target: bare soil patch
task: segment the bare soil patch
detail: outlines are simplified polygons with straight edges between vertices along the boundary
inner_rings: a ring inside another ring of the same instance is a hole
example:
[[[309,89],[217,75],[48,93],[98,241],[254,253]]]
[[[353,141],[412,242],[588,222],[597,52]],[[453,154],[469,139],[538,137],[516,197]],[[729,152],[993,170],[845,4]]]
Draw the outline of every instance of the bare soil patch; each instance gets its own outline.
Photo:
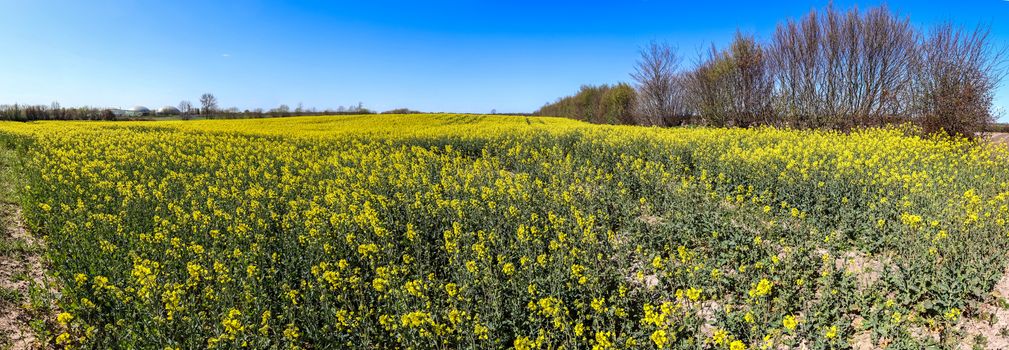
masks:
[[[996,144],[1003,145],[1009,145],[1009,133],[996,132],[987,133],[983,134],[983,137],[987,138],[989,142]]]
[[[28,302],[27,297],[33,287],[45,286],[44,264],[40,255],[42,243],[30,235],[25,225],[19,208],[15,205],[4,203],[0,205],[0,221],[3,225],[0,235],[0,347],[14,349],[31,349],[42,348],[43,344],[36,337],[29,324],[33,317],[26,307]]]
[[[992,293],[993,300],[988,303],[981,304],[978,309],[978,316],[962,318],[957,326],[965,335],[960,344],[960,349],[969,349],[974,348],[976,339],[984,339],[983,347],[987,349],[1009,349],[1009,271],[1008,269],[994,287]]]

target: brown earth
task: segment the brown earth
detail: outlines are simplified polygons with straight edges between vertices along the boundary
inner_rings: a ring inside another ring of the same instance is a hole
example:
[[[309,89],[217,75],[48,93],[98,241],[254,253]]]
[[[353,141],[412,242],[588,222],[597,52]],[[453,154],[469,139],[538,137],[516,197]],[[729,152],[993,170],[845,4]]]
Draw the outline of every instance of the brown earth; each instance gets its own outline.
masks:
[[[44,266],[40,254],[40,242],[30,235],[24,224],[20,210],[17,206],[5,203],[0,205],[0,218],[2,218],[3,229],[0,233],[0,292],[3,296],[0,300],[0,347],[14,349],[34,349],[43,347],[28,324],[34,318],[26,307],[28,302],[27,298],[31,288],[44,288],[45,284]]]
[[[42,255],[44,245],[42,241],[32,236],[26,225],[18,203],[17,190],[21,182],[22,173],[18,167],[19,162],[15,150],[9,146],[0,148],[0,349],[31,349],[46,348],[45,339],[40,339],[30,325],[33,321],[37,326],[49,328],[54,310],[52,301],[56,293],[46,276],[45,269],[46,265]]]
[[[990,142],[998,144],[1009,145],[1009,133],[992,132],[994,133],[985,133],[982,137],[987,138]]]
[[[961,318],[957,327],[966,335],[958,348],[963,349],[981,348],[988,349],[1009,349],[1009,269],[996,284],[991,294],[993,301],[979,305],[978,316],[969,318]],[[983,339],[983,344],[979,345],[974,343],[977,339]]]

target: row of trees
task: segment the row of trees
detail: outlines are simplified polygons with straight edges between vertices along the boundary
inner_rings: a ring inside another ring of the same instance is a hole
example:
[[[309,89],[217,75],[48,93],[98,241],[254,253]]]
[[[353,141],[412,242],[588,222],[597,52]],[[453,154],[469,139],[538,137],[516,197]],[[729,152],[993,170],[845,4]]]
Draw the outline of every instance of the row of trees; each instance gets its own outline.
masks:
[[[636,119],[640,114],[635,112],[635,107],[637,103],[637,94],[634,88],[624,82],[613,86],[607,85],[594,86],[588,85],[582,86],[578,93],[572,96],[562,98],[541,108],[536,114],[540,115],[561,116],[579,119],[595,123],[620,124],[642,124],[646,121]]]
[[[1005,73],[1006,47],[994,45],[987,25],[969,29],[945,23],[924,29],[913,26],[908,18],[899,16],[883,6],[860,12],[856,7],[844,12],[830,6],[822,10],[813,10],[801,18],[780,23],[769,40],[763,43],[751,35],[738,32],[727,48],[713,46],[700,55],[690,69],[681,69],[682,59],[672,45],[654,42],[644,48],[631,76],[637,84],[634,117],[615,120],[622,123],[668,126],[689,123],[720,126],[781,125],[796,127],[848,129],[854,127],[909,121],[919,123],[927,133],[942,130],[948,133],[971,136],[994,119],[992,107],[995,91]],[[565,116],[577,115],[584,110],[557,107],[578,95],[545,106],[537,113]],[[595,119],[589,114],[581,114],[593,122],[615,122]]]
[[[301,102],[293,109],[286,104],[282,104],[277,107],[266,110],[261,108],[241,110],[236,107],[232,107],[227,109],[219,109],[217,97],[210,93],[201,94],[200,102],[201,108],[195,110],[191,102],[184,100],[179,103],[178,110],[183,117],[187,117],[195,114],[208,118],[236,119],[241,118],[285,117],[290,116],[323,115],[360,114],[372,114],[376,112],[364,107],[360,102],[355,106],[346,107],[342,105],[336,109],[331,109],[319,110],[313,107],[305,108]]]
[[[116,117],[112,110],[92,107],[85,107],[63,108],[56,101],[49,105],[21,105],[17,104],[7,105],[0,105],[0,120],[19,121],[46,120],[114,120]]]
[[[418,111],[407,108],[395,108],[397,109],[388,110],[380,113],[383,114],[417,114],[424,113],[419,111]]]
[[[276,117],[312,115],[331,115],[372,114],[376,112],[364,107],[362,103],[348,107],[341,106],[336,109],[319,110],[314,108],[306,108],[300,103],[293,109],[286,104],[267,110],[261,108],[241,110],[236,107],[224,109],[219,108],[217,99],[212,93],[204,93],[199,100],[200,106],[196,107],[189,100],[184,100],[179,103],[176,111],[145,112],[135,111],[127,111],[107,108],[83,107],[63,108],[58,102],[54,102],[50,105],[0,105],[0,120],[24,121],[45,120],[98,120],[141,119],[152,114],[167,116],[179,116],[186,120],[193,117],[231,119]]]

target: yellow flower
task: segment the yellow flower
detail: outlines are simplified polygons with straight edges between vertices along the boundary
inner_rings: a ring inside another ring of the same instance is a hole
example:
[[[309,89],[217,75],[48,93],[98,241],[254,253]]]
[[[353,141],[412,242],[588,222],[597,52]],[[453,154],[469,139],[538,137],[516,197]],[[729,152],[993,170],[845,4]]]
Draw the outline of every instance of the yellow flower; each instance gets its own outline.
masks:
[[[785,329],[789,330],[790,331],[794,331],[798,324],[798,323],[796,319],[793,315],[788,315],[783,319],[782,323]]]
[[[409,314],[405,315],[401,318],[401,322],[403,323],[403,327],[417,328],[422,327],[429,324],[433,322],[431,319],[431,315],[427,313],[419,311],[416,311]]]
[[[770,348],[773,344],[773,340],[770,334],[768,334],[763,337],[763,341],[760,347],[761,349],[762,350],[766,350]]]
[[[953,321],[955,322],[959,317],[961,313],[960,309],[959,309],[955,307],[948,309],[947,311],[944,315],[945,320]]]
[[[489,338],[489,329],[485,326],[478,323],[474,323],[474,329],[473,334],[477,336],[478,339],[482,339],[485,340]]]
[[[299,328],[295,324],[292,323],[288,324],[283,333],[285,339],[292,341],[296,341],[301,335]]]
[[[455,297],[458,293],[459,290],[457,285],[454,283],[448,283],[444,285],[445,290],[449,297]]]
[[[63,312],[57,315],[57,321],[60,325],[65,326],[67,326],[68,322],[73,319],[73,317],[70,313],[64,312]]]
[[[575,277],[581,277],[583,272],[585,271],[585,267],[581,265],[577,264],[572,264],[570,268],[571,272],[571,275]]]
[[[833,325],[826,331],[825,336],[828,339],[833,339],[837,336],[838,330],[837,326]]]
[[[288,299],[289,298],[290,299],[293,305],[298,305],[298,301],[299,293],[297,290],[291,290],[287,292]]]
[[[723,329],[716,329],[712,336],[712,339],[716,345],[721,345],[727,342],[729,338],[729,335],[727,331]]]
[[[270,327],[269,326],[269,322],[272,315],[270,311],[264,311],[262,315],[261,316],[261,321],[259,330],[260,334],[265,335],[267,335],[269,331]]]
[[[388,285],[388,281],[382,278],[376,278],[372,281],[372,285],[375,290],[381,292],[385,291]]]
[[[632,349],[637,348],[637,341],[636,339],[632,337],[627,337],[624,344],[625,348],[627,348]]]
[[[663,260],[661,256],[655,256],[652,261],[651,264],[653,268],[657,269],[661,269],[664,267],[663,262]]]
[[[55,340],[57,345],[62,345],[69,344],[70,342],[70,336],[68,333],[64,332],[57,336]]]
[[[423,290],[424,288],[423,281],[419,280],[413,280],[408,282],[404,285],[404,289],[406,289],[408,293],[414,296],[419,297],[423,297]]]
[[[702,290],[703,289],[691,287],[692,288],[688,289],[686,293],[688,298],[692,301],[696,301],[700,298]]]
[[[592,309],[598,313],[602,313],[606,311],[605,304],[605,299],[603,298],[593,298],[591,305]]]
[[[537,347],[536,346],[535,343],[527,337],[521,336],[514,340],[513,345],[515,350],[531,350]]]
[[[19,146],[25,189],[25,216],[52,223],[48,248],[74,258],[75,264],[54,264],[68,296],[51,339],[59,347],[97,348],[102,338],[117,339],[146,331],[154,335],[172,330],[206,348],[261,347],[270,336],[294,349],[333,334],[343,340],[329,347],[352,348],[371,334],[380,346],[429,347],[604,348],[675,347],[680,336],[692,347],[735,350],[790,345],[800,333],[843,345],[847,326],[813,319],[809,305],[780,308],[798,300],[785,289],[811,292],[807,276],[843,277],[840,251],[820,248],[845,243],[840,231],[825,228],[821,210],[801,210],[835,203],[843,216],[858,208],[884,238],[920,250],[915,253],[955,261],[964,253],[950,246],[978,239],[962,232],[1002,233],[989,238],[1005,243],[1009,213],[1009,177],[1004,170],[1009,151],[957,139],[921,137],[897,128],[864,129],[846,133],[765,128],[652,129],[595,125],[555,118],[410,115],[258,119],[254,120],[139,123],[0,123],[0,134]],[[757,228],[742,239],[739,258],[722,261],[708,254],[736,235],[713,231],[718,222],[691,239],[656,245],[645,237],[678,218],[663,205],[697,198],[728,214],[739,208]],[[696,329],[696,312],[725,282],[750,286],[742,299],[720,304],[715,313],[745,323],[725,329]],[[907,306],[888,299],[882,313],[894,323],[940,327],[958,323],[963,311],[952,307],[925,321]],[[521,308],[508,323],[473,296],[519,291],[525,283],[528,295],[511,295]],[[807,246],[791,248],[778,232],[808,218]],[[587,199],[632,199],[634,205],[614,211],[599,207]],[[625,272],[609,265],[630,260],[637,266]],[[679,161],[648,156],[654,153],[687,155]],[[843,287],[824,287],[824,297],[847,292]],[[791,265],[812,255],[815,264]],[[777,279],[782,272],[797,272],[792,279]],[[302,331],[294,322],[309,322]]]
[[[76,282],[78,286],[85,284],[87,281],[87,275],[80,273],[74,275],[75,281]]]
[[[244,330],[245,329],[241,322],[238,318],[241,316],[241,312],[236,309],[231,309],[226,317],[222,320],[222,324],[227,334],[234,335]]]
[[[660,329],[655,331],[651,334],[650,338],[655,345],[659,348],[663,348],[668,341],[667,334],[665,330]]]
[[[416,231],[414,230],[414,226],[411,224],[407,224],[407,228],[406,235],[409,240],[413,241],[416,237]]]
[[[613,343],[608,339],[612,336],[612,332],[604,331],[600,331],[595,333],[595,340],[596,344],[592,349],[607,349],[613,347]]]
[[[749,296],[752,298],[768,295],[770,293],[772,286],[771,282],[765,278],[760,280],[756,286],[748,292]]]
[[[368,244],[362,244],[357,247],[357,251],[361,256],[365,257],[369,257],[378,252],[379,250],[378,246],[372,242]]]

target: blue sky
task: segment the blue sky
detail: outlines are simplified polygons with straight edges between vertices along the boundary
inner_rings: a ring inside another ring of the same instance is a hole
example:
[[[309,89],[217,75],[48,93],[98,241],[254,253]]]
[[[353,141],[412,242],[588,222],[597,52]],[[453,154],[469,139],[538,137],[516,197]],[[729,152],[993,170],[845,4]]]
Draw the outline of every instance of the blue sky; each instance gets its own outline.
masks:
[[[530,112],[558,97],[575,92],[580,85],[627,81],[639,47],[654,39],[676,44],[688,62],[709,44],[724,45],[738,28],[768,39],[776,23],[826,5],[827,1],[798,2],[666,1],[454,1],[442,2],[396,1],[278,1],[0,0],[0,103],[49,103],[56,100],[65,106],[176,106],[181,99],[196,102],[203,91],[216,94],[222,107],[270,108],[283,104],[324,109],[363,102],[367,108],[382,110],[405,107],[427,111],[482,112]],[[995,40],[1009,44],[1009,0],[966,0],[957,2],[889,1],[889,7],[924,25],[946,20],[964,24],[991,23]],[[1009,84],[1002,84],[996,104],[1009,108]],[[874,6],[880,2],[834,1],[839,8]]]

